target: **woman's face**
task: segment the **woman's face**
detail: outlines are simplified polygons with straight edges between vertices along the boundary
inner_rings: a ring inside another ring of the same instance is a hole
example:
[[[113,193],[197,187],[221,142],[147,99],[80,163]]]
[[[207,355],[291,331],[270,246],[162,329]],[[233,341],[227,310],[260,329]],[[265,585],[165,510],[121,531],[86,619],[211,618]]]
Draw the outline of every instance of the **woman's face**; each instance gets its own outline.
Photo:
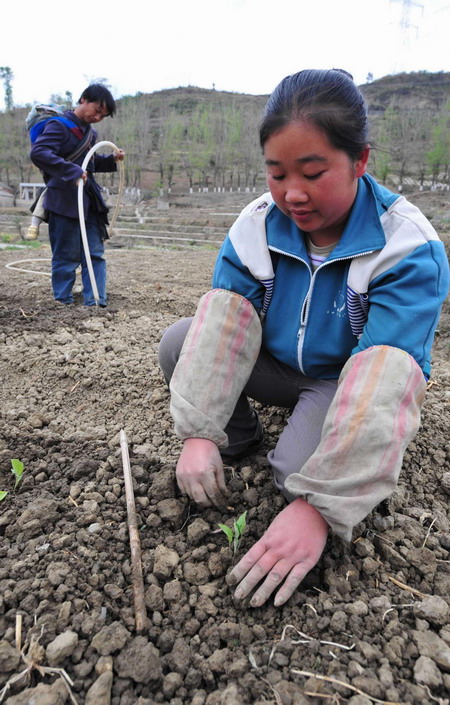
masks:
[[[307,122],[292,122],[269,137],[264,146],[267,182],[274,201],[280,210],[290,218],[302,231],[307,232],[316,246],[324,246],[337,242],[343,230],[357,193],[357,179],[365,173],[370,148],[363,150],[360,157],[356,162],[352,162],[346,152],[333,147],[324,132]]]

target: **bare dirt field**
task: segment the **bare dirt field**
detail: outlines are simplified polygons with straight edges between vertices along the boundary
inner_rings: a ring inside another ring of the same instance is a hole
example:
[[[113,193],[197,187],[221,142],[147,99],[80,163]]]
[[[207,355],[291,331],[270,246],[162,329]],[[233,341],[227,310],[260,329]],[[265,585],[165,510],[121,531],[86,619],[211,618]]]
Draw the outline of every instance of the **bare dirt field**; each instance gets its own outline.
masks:
[[[168,393],[157,363],[157,348],[163,329],[180,317],[193,314],[198,298],[208,289],[217,248],[108,250],[109,308],[58,307],[51,298],[49,278],[5,269],[7,262],[34,256],[33,268],[49,272],[49,249],[44,245],[32,255],[0,250],[0,374],[1,378],[0,489],[9,492],[0,503],[0,692],[8,705],[109,705],[238,705],[270,703],[292,705],[396,703],[414,705],[450,703],[450,307],[447,301],[435,343],[433,378],[427,393],[421,429],[407,450],[397,492],[359,525],[349,546],[331,537],[322,559],[287,605],[276,609],[272,603],[258,609],[236,603],[224,579],[233,559],[225,537],[216,527],[248,510],[248,527],[239,550],[242,555],[263,532],[285,501],[274,493],[266,455],[280,434],[286,414],[285,410],[258,407],[266,432],[264,448],[226,472],[232,494],[228,511],[201,510],[177,493],[174,472],[180,446],[172,431]],[[131,577],[131,560],[119,433],[122,428],[127,434],[140,533],[148,626],[137,634]],[[24,462],[23,478],[15,493],[11,458]],[[26,668],[28,674],[5,689],[6,684]],[[20,631],[25,661],[15,646]],[[18,614],[22,619],[21,631],[16,629]]]

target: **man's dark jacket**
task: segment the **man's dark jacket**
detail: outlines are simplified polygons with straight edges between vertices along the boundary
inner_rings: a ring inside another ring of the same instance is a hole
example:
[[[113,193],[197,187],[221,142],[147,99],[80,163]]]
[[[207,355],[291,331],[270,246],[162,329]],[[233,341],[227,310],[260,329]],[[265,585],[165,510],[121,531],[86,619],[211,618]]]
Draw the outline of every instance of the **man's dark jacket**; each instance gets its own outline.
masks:
[[[44,201],[44,206],[46,210],[65,216],[78,219],[78,195],[77,182],[83,173],[81,165],[85,156],[97,139],[97,132],[92,129],[92,137],[83,153],[73,162],[66,161],[66,157],[75,152],[84,134],[89,126],[78,118],[72,111],[66,111],[65,116],[75,123],[74,128],[70,128],[58,120],[49,120],[43,131],[36,140],[30,152],[30,157],[34,164],[43,172],[47,190]],[[109,172],[116,171],[116,163],[113,155],[106,156],[95,153],[88,164],[87,171],[89,175],[89,185],[83,189],[83,194],[85,218],[88,218],[89,210],[95,209],[97,202],[97,209],[106,214],[108,209],[101,194],[101,190],[91,174],[95,172]]]

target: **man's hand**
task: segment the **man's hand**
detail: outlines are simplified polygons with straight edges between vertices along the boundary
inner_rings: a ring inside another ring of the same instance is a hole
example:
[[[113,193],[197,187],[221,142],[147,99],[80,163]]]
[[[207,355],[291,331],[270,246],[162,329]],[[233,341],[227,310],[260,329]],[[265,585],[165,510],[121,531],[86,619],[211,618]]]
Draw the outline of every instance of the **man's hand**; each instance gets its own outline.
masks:
[[[282,510],[259,541],[250,549],[232,571],[228,580],[229,584],[238,586],[235,592],[235,599],[243,599],[264,579],[262,583],[253,596],[250,603],[254,607],[261,606],[286,577],[284,584],[278,591],[274,599],[275,607],[284,604],[292,595],[302,580],[318,561],[326,544],[328,529],[328,525],[319,512],[302,498],[298,498]]]
[[[114,151],[114,158],[116,162],[121,161],[124,159],[125,153],[122,149],[118,149],[115,153]]]
[[[80,182],[81,179],[85,185],[87,183],[88,175],[86,171],[85,170],[77,181],[77,183],[76,181],[77,187]]]
[[[217,445],[210,440],[198,438],[189,438],[184,441],[183,449],[177,464],[176,473],[178,485],[182,493],[186,494],[199,505],[205,507],[213,506],[222,507],[227,503],[228,492],[225,483],[222,460]]]

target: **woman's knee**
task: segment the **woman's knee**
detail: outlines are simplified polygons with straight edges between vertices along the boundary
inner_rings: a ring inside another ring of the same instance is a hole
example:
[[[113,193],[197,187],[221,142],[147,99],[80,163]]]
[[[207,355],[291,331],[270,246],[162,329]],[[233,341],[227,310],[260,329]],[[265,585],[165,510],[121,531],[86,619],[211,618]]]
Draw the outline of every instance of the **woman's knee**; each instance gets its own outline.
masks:
[[[159,364],[167,381],[169,382],[179,358],[182,346],[193,318],[187,318],[176,322],[167,328],[164,332],[160,342],[158,352]]]

